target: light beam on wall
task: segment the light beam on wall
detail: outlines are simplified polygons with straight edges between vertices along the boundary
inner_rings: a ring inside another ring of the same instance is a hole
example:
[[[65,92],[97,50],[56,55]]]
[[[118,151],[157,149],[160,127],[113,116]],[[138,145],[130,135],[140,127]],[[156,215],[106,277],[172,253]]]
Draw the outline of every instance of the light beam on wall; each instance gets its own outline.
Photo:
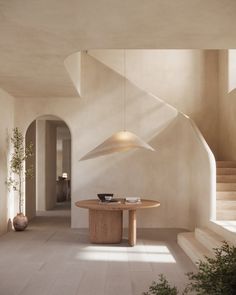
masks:
[[[124,84],[123,91],[124,89],[123,98],[123,116],[124,120],[123,121],[123,131],[119,131],[115,133],[107,139],[102,143],[89,152],[80,159],[80,161],[95,158],[100,156],[104,156],[108,154],[127,151],[132,149],[143,148],[141,149],[146,149],[151,151],[155,150],[148,144],[141,139],[136,135],[130,131],[126,131],[126,52],[124,49]]]

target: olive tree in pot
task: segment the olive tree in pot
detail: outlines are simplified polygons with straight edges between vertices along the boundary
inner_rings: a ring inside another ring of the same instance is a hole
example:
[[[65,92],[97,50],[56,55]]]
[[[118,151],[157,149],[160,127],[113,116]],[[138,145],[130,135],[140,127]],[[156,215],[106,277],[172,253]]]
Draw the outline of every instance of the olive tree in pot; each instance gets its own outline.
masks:
[[[20,130],[17,127],[13,129],[13,134],[11,138],[11,143],[13,147],[13,153],[11,154],[10,167],[10,176],[7,182],[8,188],[13,190],[18,193],[18,209],[19,211],[13,220],[13,226],[16,231],[21,231],[25,230],[28,225],[28,218],[24,215],[23,210],[24,201],[23,194],[23,189],[26,178],[32,178],[33,174],[33,167],[26,169],[25,164],[26,159],[33,156],[33,144],[31,143],[27,146],[24,145],[25,138]]]

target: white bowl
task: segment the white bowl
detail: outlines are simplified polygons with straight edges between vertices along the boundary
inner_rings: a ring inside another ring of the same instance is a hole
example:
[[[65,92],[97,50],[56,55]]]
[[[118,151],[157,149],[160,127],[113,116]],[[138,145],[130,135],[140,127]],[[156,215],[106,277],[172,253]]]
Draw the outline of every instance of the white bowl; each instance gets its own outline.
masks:
[[[126,200],[126,202],[135,203],[140,201],[140,198],[138,197],[127,197]]]

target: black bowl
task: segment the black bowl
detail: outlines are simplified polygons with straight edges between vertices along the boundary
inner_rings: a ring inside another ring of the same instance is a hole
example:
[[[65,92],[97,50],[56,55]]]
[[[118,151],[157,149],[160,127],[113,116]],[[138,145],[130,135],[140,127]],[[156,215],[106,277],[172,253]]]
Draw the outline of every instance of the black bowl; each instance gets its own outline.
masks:
[[[106,200],[105,196],[106,197],[111,197],[112,198],[114,194],[108,193],[100,193],[96,195],[99,197],[98,198],[103,202],[107,201]]]

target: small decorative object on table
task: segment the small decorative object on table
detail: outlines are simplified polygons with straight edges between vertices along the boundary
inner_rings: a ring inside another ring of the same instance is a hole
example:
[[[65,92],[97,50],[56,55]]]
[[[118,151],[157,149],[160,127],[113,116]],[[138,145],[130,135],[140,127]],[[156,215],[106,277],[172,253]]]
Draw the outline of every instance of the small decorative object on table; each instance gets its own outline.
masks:
[[[97,194],[97,195],[101,202],[108,202],[112,200],[114,194],[112,193],[101,193]]]
[[[137,203],[141,202],[141,201],[140,197],[126,197],[125,200],[127,203]]]

